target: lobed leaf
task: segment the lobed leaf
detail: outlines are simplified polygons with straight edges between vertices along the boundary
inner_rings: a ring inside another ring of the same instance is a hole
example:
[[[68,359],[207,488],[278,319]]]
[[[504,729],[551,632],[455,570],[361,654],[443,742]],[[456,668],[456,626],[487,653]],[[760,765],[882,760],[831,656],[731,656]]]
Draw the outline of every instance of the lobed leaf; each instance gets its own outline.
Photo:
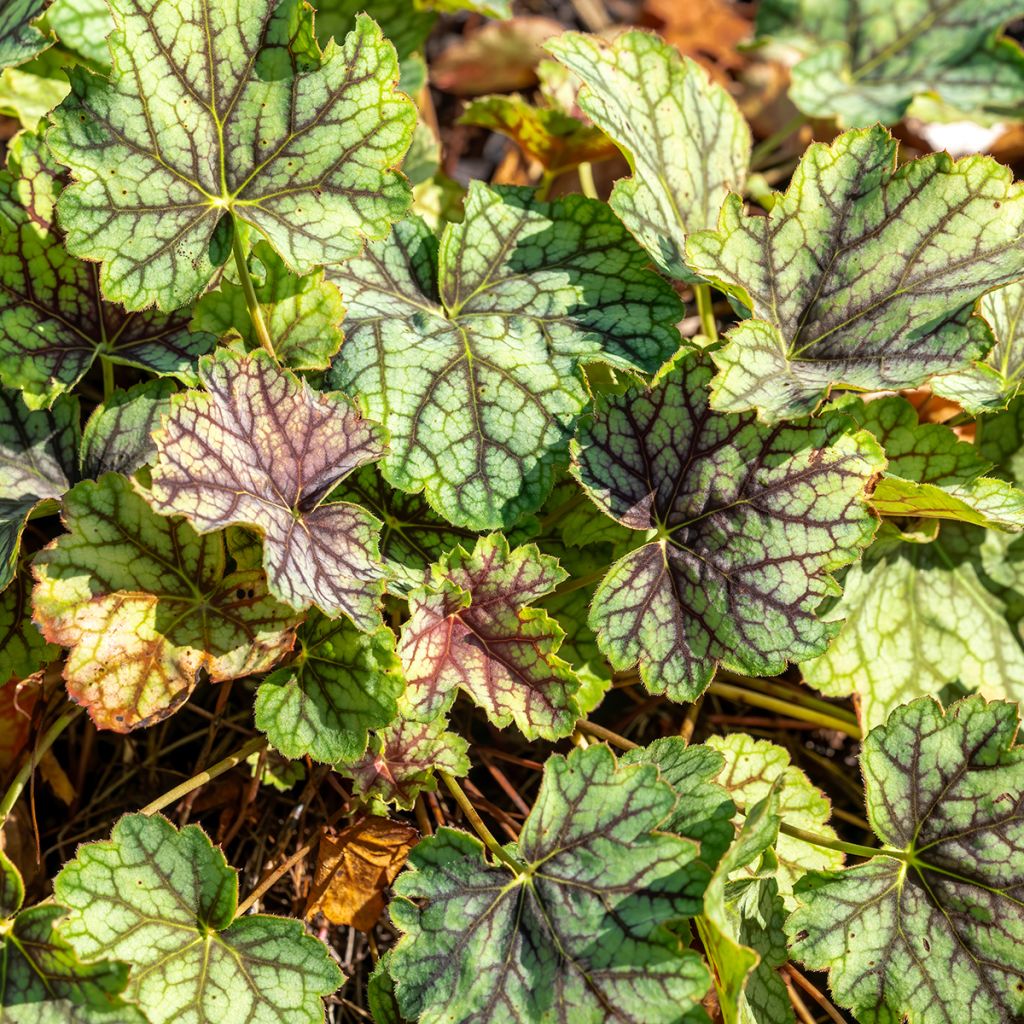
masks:
[[[384,431],[361,416],[343,395],[318,393],[260,351],[245,356],[223,349],[201,364],[199,374],[206,391],[193,391],[173,400],[172,412],[157,436],[158,459],[148,500],[159,513],[184,515],[203,534],[235,524],[253,527],[264,536],[264,563],[271,593],[298,610],[314,603],[330,616],[345,614],[361,629],[372,631],[380,621],[379,605],[384,586],[377,542],[379,522],[359,505],[328,501],[331,491],[356,468],[381,457],[385,450]]]
[[[297,616],[268,593],[265,575],[258,567],[229,571],[223,534],[200,537],[183,518],[158,516],[125,478],[108,473],[97,482],[83,481],[65,497],[64,522],[68,531],[35,556],[34,617],[47,641],[69,648],[64,674],[70,697],[85,706],[97,726],[122,732],[154,723],[173,713],[189,696],[203,669],[215,683],[269,669],[293,645]]]
[[[100,280],[105,296],[130,308],[176,309],[198,298],[228,254],[239,221],[258,230],[298,275],[358,254],[363,238],[381,238],[409,206],[409,186],[394,169],[407,148],[416,116],[410,100],[394,90],[398,69],[394,50],[369,18],[361,17],[343,43],[318,52],[309,25],[288,25],[289,14],[308,22],[306,8],[259,0],[241,6],[228,0],[194,0],[170,5],[151,0],[110,0],[116,28],[109,39],[114,68],[108,81],[77,67],[70,70],[72,92],[55,113],[48,141],[57,158],[72,168],[75,180],[61,195],[59,209],[70,253],[101,263]]]
[[[753,675],[773,675],[808,652],[821,653],[838,628],[817,618],[816,611],[823,598],[837,590],[830,572],[855,560],[871,540],[876,524],[865,504],[865,491],[884,463],[877,445],[868,433],[848,433],[849,421],[835,415],[767,428],[750,415],[724,414],[709,409],[706,387],[712,371],[696,356],[685,356],[654,390],[611,397],[573,447],[573,473],[604,513],[635,531],[651,531],[648,542],[615,562],[596,591],[589,618],[603,652],[620,672],[638,664],[640,677],[652,693],[667,693],[673,700],[695,700],[711,681],[719,664]]]
[[[331,994],[344,978],[323,945],[305,933],[299,921],[257,914],[235,919],[238,893],[237,873],[227,865],[222,853],[198,826],[190,825],[178,830],[163,817],[132,814],[118,820],[108,841],[84,844],[55,879],[55,895],[70,911],[63,929],[70,945],[81,957],[113,956],[133,965],[126,991],[153,1024],[319,1024],[325,1019],[321,997]]]
[[[678,347],[682,308],[672,289],[647,269],[645,257],[605,205],[576,195],[542,204],[521,188],[490,188],[477,181],[469,190],[464,223],[448,225],[439,244],[421,220],[402,223],[387,242],[368,246],[365,255],[330,273],[349,303],[348,338],[331,370],[330,383],[358,396],[391,433],[392,451],[381,465],[388,482],[405,491],[424,491],[429,504],[455,525],[480,530],[510,526],[524,513],[537,509],[552,487],[554,466],[563,458],[572,430],[589,397],[578,367],[582,361],[602,361],[621,368],[654,372]]]
[[[785,194],[778,197],[767,217],[746,214],[738,195],[726,200],[718,229],[690,236],[687,251],[690,266],[746,305],[753,315],[728,332],[726,347],[713,355],[720,372],[714,383],[713,407],[727,411],[755,409],[767,421],[811,413],[833,386],[875,390],[915,387],[933,375],[947,373],[984,355],[993,344],[991,329],[973,311],[977,297],[1024,274],[1024,251],[1017,243],[1024,221],[1024,193],[1007,170],[989,157],[971,156],[955,162],[946,154],[933,154],[896,166],[896,143],[882,127],[844,133],[830,145],[814,144],[805,152]]]

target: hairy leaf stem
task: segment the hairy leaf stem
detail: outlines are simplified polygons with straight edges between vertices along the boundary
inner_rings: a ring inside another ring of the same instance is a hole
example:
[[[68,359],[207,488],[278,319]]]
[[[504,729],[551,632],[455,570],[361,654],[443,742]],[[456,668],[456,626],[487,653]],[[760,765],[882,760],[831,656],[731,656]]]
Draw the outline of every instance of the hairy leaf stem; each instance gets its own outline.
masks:
[[[442,770],[437,771],[459,806],[469,823],[491,853],[515,874],[520,875],[526,873],[526,867],[508,854],[486,826],[462,788],[455,778]]]
[[[857,856],[872,858],[879,856],[887,856],[908,863],[912,863],[912,857],[908,852],[887,847],[872,847],[819,836],[783,822],[780,825],[780,832],[808,844]]]
[[[232,249],[237,270],[242,287],[248,312],[256,334],[262,346],[272,358],[277,359],[273,344],[264,320],[249,270],[247,256],[243,247],[237,218],[232,225]]]

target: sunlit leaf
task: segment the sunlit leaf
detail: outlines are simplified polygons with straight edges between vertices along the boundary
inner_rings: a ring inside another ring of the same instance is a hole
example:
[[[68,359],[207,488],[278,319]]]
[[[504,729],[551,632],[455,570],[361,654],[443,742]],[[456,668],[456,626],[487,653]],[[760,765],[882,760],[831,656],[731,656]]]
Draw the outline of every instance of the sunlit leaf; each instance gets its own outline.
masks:
[[[97,482],[83,481],[66,495],[64,509],[65,533],[34,558],[37,583],[33,596],[36,620],[47,640],[69,648],[64,677],[71,697],[85,706],[98,726],[123,731],[147,725],[172,714],[189,696],[204,668],[213,681],[232,679],[268,669],[292,646],[297,619],[292,610],[271,598],[262,569],[228,571],[223,534],[200,537],[183,518],[158,516],[125,478],[110,473]]]
[[[37,27],[36,23],[44,13],[50,0],[8,0],[0,11],[0,67],[6,67],[20,65],[33,58],[52,43],[52,39]]]
[[[785,194],[778,197],[767,217],[745,213],[739,196],[727,199],[718,229],[688,238],[688,264],[743,303],[754,314],[727,333],[728,344],[714,356],[720,372],[714,383],[714,407],[734,411],[756,408],[764,419],[775,420],[811,412],[834,385],[875,391],[917,386],[931,376],[966,366],[986,353],[994,341],[988,323],[973,314],[975,300],[986,291],[1024,275],[1024,249],[1016,244],[1024,225],[1024,188],[1013,183],[1010,171],[987,156],[971,156],[955,162],[946,154],[933,154],[896,166],[896,143],[882,127],[844,133],[830,145],[814,144],[805,152]]]

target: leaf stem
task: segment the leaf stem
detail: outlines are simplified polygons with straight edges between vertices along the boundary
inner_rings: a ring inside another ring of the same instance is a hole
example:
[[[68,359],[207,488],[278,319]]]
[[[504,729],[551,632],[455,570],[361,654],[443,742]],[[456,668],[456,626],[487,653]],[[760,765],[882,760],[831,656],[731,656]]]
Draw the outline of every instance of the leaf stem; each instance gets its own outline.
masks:
[[[252,754],[264,749],[268,742],[265,736],[256,736],[236,751],[210,767],[198,773],[167,792],[141,809],[142,814],[151,815],[165,808],[191,792],[239,764]]]
[[[750,166],[752,170],[759,170],[768,162],[768,158],[773,155],[790,136],[805,125],[809,120],[807,116],[801,113],[796,115],[779,129],[757,144],[751,151]]]
[[[585,196],[592,199],[599,199],[599,195],[596,186],[591,163],[587,162],[583,162],[578,165],[577,170],[582,191]]]
[[[54,722],[38,741],[31,755],[22,766],[10,784],[0,804],[0,827],[2,827],[22,792],[31,775],[43,757],[61,734],[84,710],[78,706],[72,706],[54,721]]]
[[[857,856],[872,858],[879,856],[887,856],[908,863],[912,863],[912,857],[908,852],[886,847],[871,847],[816,835],[794,826],[790,825],[783,821],[780,825],[780,832],[808,844]]]
[[[247,257],[242,244],[238,221],[234,219],[232,235],[232,249],[248,312],[256,334],[262,346],[272,358],[277,359],[273,344],[264,320],[249,270]]]
[[[695,284],[693,289],[701,324],[701,330],[703,335],[708,338],[710,343],[717,343],[718,337],[717,325],[714,313],[710,286],[706,283]]]
[[[848,721],[852,724],[857,724],[857,719],[854,713],[808,694],[795,690],[771,680],[745,676],[722,669],[717,673],[721,679],[737,684],[747,689],[753,689]]]
[[[576,724],[576,728],[581,732],[607,742],[624,750],[638,749],[640,745],[602,726],[584,719],[579,719]]]
[[[537,186],[535,196],[538,201],[546,201],[549,197],[551,189],[558,175],[553,172],[545,170]]]
[[[714,681],[709,685],[708,692],[739,702],[777,712],[799,720],[813,723],[822,727],[842,732],[855,739],[862,739],[862,732],[858,725],[832,714],[804,707],[799,704],[718,681]]]
[[[100,353],[100,360],[102,372],[103,388],[103,399],[104,403],[108,402],[114,393],[116,388],[113,364],[107,355]]]
[[[526,867],[507,853],[483,822],[466,794],[455,778],[441,770],[436,773],[442,778],[467,820],[484,844],[498,860],[505,864],[516,876],[526,873]]]

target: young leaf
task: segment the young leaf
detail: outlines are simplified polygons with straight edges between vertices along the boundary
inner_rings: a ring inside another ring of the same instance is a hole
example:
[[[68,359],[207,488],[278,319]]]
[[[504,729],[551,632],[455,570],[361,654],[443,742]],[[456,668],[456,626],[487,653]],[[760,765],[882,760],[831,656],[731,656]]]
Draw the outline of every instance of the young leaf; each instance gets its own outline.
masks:
[[[343,336],[340,326],[345,310],[340,293],[334,285],[324,280],[324,272],[320,268],[302,277],[291,273],[268,242],[260,241],[254,246],[250,263],[257,301],[277,358],[285,365],[297,370],[326,369],[342,343]],[[240,347],[246,351],[259,348],[261,343],[255,332],[243,287],[229,272],[222,280],[218,289],[205,295],[196,305],[193,324],[195,328],[231,342],[240,341]]]
[[[548,50],[585,82],[577,100],[581,109],[621,147],[635,174],[617,183],[609,203],[663,272],[690,282],[698,279],[686,265],[685,240],[690,232],[715,227],[721,205],[730,191],[742,191],[746,176],[752,138],[747,123],[725,88],[712,82],[703,68],[654,35],[631,30],[609,45],[592,36],[568,33],[547,44]]]
[[[8,169],[0,173],[0,377],[8,386],[21,390],[24,401],[34,408],[51,404],[56,396],[75,387],[99,357],[164,375],[190,372],[199,356],[215,346],[213,335],[189,328],[189,310],[170,315],[158,312],[130,313],[101,297],[96,267],[68,255],[56,223],[56,202],[66,177],[46,148],[41,136],[23,133],[15,139],[8,156]]]
[[[333,992],[344,978],[323,945],[308,935],[298,921],[266,915],[247,915],[237,919],[238,876],[199,826],[190,825],[178,830],[163,817],[134,814],[122,817],[114,827],[110,840],[83,845],[54,881],[56,899],[71,909],[63,929],[73,949],[82,957],[114,956],[133,965],[126,994],[137,1003],[151,1024],[188,1020],[189,1024],[319,1024],[325,1019],[321,997]]]
[[[1019,392],[1024,372],[1024,282],[1015,282],[984,295],[979,304],[979,312],[991,327],[997,341],[985,359],[958,373],[936,377],[932,382],[932,389],[938,394],[956,401],[973,414],[998,411],[1004,408]]]
[[[264,60],[260,48],[277,41],[274,0],[254,0],[242,7],[227,0],[168,5],[146,0],[110,0],[117,29],[109,38],[114,67],[109,82],[79,68],[70,69],[72,92],[57,111],[48,141],[57,158],[72,168],[76,180],[62,195],[58,208],[71,253],[103,263],[100,278],[104,294],[133,310],[155,305],[168,311],[189,303],[203,291],[230,249],[234,219],[247,223],[265,236],[294,272],[305,275],[319,265],[355,256],[364,237],[381,238],[409,204],[409,186],[394,170],[408,146],[416,115],[411,101],[393,89],[399,73],[394,50],[369,18],[360,17],[342,45],[328,45],[320,60],[277,44]]]
[[[939,5],[929,0],[902,0],[897,6],[877,0],[848,0],[822,5],[813,0],[766,0],[758,7],[757,37],[792,44],[804,58],[792,70],[791,100],[810,117],[837,117],[844,125],[866,125],[876,121],[890,123],[900,120],[915,96],[935,92],[948,104],[966,114],[1017,109],[1024,100],[1024,56],[1015,42],[997,36],[1001,24],[1024,13],[1020,0],[985,0],[981,4],[963,0],[947,0]]]
[[[14,680],[24,680],[59,655],[59,648],[47,643],[32,619],[31,592],[30,582],[24,573],[19,573],[11,584],[0,595],[0,687]]]
[[[64,676],[71,697],[86,707],[97,726],[123,732],[159,721],[174,712],[192,691],[203,668],[215,682],[269,669],[292,646],[297,616],[269,595],[263,571],[251,568],[228,572],[223,534],[199,537],[183,518],[157,516],[126,479],[109,473],[97,482],[84,481],[66,494],[64,510],[65,533],[35,557],[34,568],[37,583],[33,596],[35,618],[47,640],[70,648]]]
[[[555,739],[569,734],[580,714],[574,696],[580,685],[569,665],[557,655],[564,633],[544,610],[528,607],[567,578],[555,559],[541,554],[533,544],[510,550],[507,540],[499,534],[480,538],[471,554],[459,545],[432,567],[428,584],[409,595],[410,617],[403,626],[399,650],[407,679],[406,699],[411,716],[428,721],[449,708],[462,688],[499,728],[514,722],[526,737]]]
[[[348,337],[331,371],[331,384],[359,396],[392,436],[392,452],[382,464],[388,482],[406,491],[424,490],[430,504],[455,525],[481,530],[512,525],[523,513],[537,509],[552,486],[554,464],[563,458],[576,419],[589,398],[577,365],[586,360],[652,372],[678,349],[681,306],[672,289],[648,270],[646,258],[605,205],[579,196],[539,204],[526,189],[488,187],[476,181],[467,199],[465,222],[447,226],[439,245],[422,221],[403,222],[386,242],[368,246],[365,255],[328,275],[339,284],[349,306]]]
[[[314,611],[297,633],[298,652],[287,666],[274,672],[259,686],[255,707],[256,727],[268,735],[271,745],[292,760],[308,755],[316,760],[329,763],[357,758],[367,750],[368,730],[385,726],[397,716],[397,701],[404,687],[393,631],[382,625],[372,633],[361,633],[345,619],[333,621]]]
[[[894,396],[865,403],[855,401],[843,405],[843,411],[875,436],[884,449],[887,460],[886,472],[874,489],[870,502],[876,511],[885,516],[948,519],[1016,532],[1024,529],[1024,493],[1005,481],[984,476],[993,467],[979,453],[976,447],[959,439],[950,428],[941,424],[920,423],[915,409],[906,399]]]
[[[97,479],[106,472],[114,472],[129,476],[154,459],[157,449],[151,434],[171,409],[171,396],[177,390],[172,380],[148,380],[124,391],[118,390],[105,402],[94,410],[83,430],[80,455],[82,477]]]
[[[982,562],[983,531],[944,524],[938,539],[926,544],[881,541],[845,576],[843,597],[822,615],[828,620],[843,620],[838,636],[824,655],[801,666],[805,681],[829,696],[858,695],[861,722],[867,730],[881,724],[898,705],[958,683],[969,690],[980,689],[990,696],[1023,697],[1024,655],[1019,638],[1007,620],[1005,600],[988,584]]]
[[[1024,973],[1019,952],[1024,941],[1024,908],[1018,895],[1024,882],[1024,748],[1013,745],[1018,726],[1018,705],[969,697],[944,711],[931,698],[922,698],[898,709],[865,739],[861,758],[869,820],[880,841],[898,856],[880,854],[844,871],[809,875],[795,890],[802,905],[787,922],[793,955],[815,969],[829,969],[832,992],[864,1024],[909,1020],[979,1023],[1018,1020],[1024,1012]]]
[[[36,23],[43,15],[50,0],[9,0],[0,11],[0,67],[16,66],[24,63],[36,56],[51,45],[53,38],[40,30]]]
[[[427,722],[414,722],[403,714],[385,729],[371,735],[366,753],[356,760],[338,763],[335,769],[354,780],[354,795],[363,800],[379,799],[405,810],[411,809],[420,792],[436,790],[437,785],[435,772],[439,770],[456,777],[466,776],[470,769],[467,741],[457,734],[446,731],[448,723],[444,715]]]
[[[830,572],[854,560],[870,541],[876,526],[864,499],[867,485],[884,464],[876,442],[865,432],[850,434],[845,418],[832,416],[772,428],[759,425],[752,415],[728,415],[709,411],[706,386],[712,371],[695,356],[685,356],[654,390],[611,397],[573,447],[573,472],[603,512],[635,531],[657,531],[650,541],[614,563],[597,590],[589,617],[603,651],[617,670],[637,666],[647,688],[677,700],[695,700],[712,679],[719,664],[754,675],[771,675],[810,652],[821,653],[838,628],[819,620],[815,612],[824,597],[838,590]]]
[[[991,348],[992,334],[986,322],[972,313],[978,295],[1024,274],[1024,249],[1016,243],[1024,226],[1024,188],[1013,183],[1010,171],[987,156],[971,156],[955,162],[946,154],[932,154],[896,167],[897,144],[882,127],[844,133],[830,145],[814,144],[806,151],[785,194],[778,197],[767,217],[745,214],[739,195],[726,200],[718,230],[691,235],[687,249],[689,265],[749,307],[754,315],[729,331],[727,346],[713,356],[720,370],[714,385],[714,408],[733,411],[756,408],[764,419],[772,421],[811,412],[834,384],[875,391],[917,386],[930,376],[966,366]]]
[[[784,748],[765,740],[759,740],[743,734],[724,736],[710,736],[707,745],[724,757],[725,766],[716,779],[743,811],[748,810],[767,798],[774,785],[778,790],[778,815],[788,824],[827,839],[837,839],[836,833],[828,823],[831,813],[831,802],[811,781],[803,771],[790,763],[790,755]],[[790,904],[794,883],[809,870],[830,869],[843,865],[843,854],[826,848],[814,846],[784,834],[779,834],[775,846],[778,863],[777,877],[779,889]],[[744,865],[739,877],[756,876],[756,871]],[[737,817],[737,828],[741,828],[743,819]]]
[[[384,431],[362,417],[343,395],[318,393],[259,350],[246,356],[222,349],[201,364],[199,374],[206,391],[189,392],[173,401],[173,410],[157,437],[158,459],[148,500],[161,514],[183,514],[203,533],[235,524],[254,527],[264,535],[264,561],[271,593],[298,610],[314,603],[329,615],[347,614],[359,628],[371,631],[378,625],[384,573],[377,547],[378,520],[357,505],[326,500],[334,487],[356,468],[380,457],[385,451]]]
[[[79,442],[79,408],[77,399],[64,396],[49,410],[30,411],[18,395],[0,388],[0,591],[13,580],[21,536],[29,516],[36,507],[45,501],[60,498],[77,477],[77,453]]]
[[[0,1018],[20,1024],[150,1024],[141,1012],[121,998],[128,976],[128,964],[112,960],[103,960],[85,963],[79,960],[62,934],[61,921],[65,914],[64,908],[51,904],[22,909],[24,886],[18,870],[5,854],[0,853],[0,923],[2,927],[0,946],[3,968],[0,978]]]
[[[607,747],[597,745],[547,760],[541,787],[514,854],[525,867],[516,875],[505,865],[487,863],[479,840],[447,828],[420,842],[410,856],[411,869],[398,878],[391,917],[406,934],[393,951],[391,967],[402,1014],[425,1024],[489,1021],[516,1024],[545,1020],[572,1020],[574,1024],[604,1024],[612,1005],[621,1021],[636,1024],[675,1024],[696,1008],[710,981],[702,960],[664,926],[698,912],[709,875],[689,840],[655,831],[674,806],[675,794],[650,765],[617,766]]]

